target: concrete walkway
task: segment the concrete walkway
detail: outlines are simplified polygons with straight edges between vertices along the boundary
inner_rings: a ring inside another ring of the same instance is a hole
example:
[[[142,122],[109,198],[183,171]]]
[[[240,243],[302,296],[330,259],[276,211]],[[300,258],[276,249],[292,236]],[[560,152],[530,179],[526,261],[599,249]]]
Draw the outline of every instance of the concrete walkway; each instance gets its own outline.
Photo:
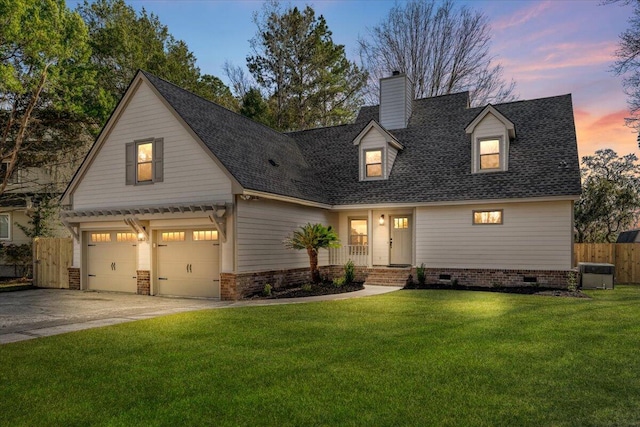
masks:
[[[383,294],[400,289],[399,287],[367,285],[364,290],[349,293],[299,298],[264,300],[220,301],[201,299],[176,298],[97,292],[72,291],[61,289],[36,289],[21,291],[0,293],[0,345],[41,337],[145,319],[184,312],[208,309],[272,305],[338,300]]]

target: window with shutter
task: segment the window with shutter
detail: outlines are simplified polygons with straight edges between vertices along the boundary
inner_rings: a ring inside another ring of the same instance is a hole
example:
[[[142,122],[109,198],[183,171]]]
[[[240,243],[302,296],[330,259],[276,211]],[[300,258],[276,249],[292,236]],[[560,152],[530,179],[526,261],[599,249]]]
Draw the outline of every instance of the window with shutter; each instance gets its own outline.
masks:
[[[126,171],[126,185],[150,184],[163,181],[163,162],[164,150],[162,138],[138,140],[126,144],[126,163],[125,167]]]

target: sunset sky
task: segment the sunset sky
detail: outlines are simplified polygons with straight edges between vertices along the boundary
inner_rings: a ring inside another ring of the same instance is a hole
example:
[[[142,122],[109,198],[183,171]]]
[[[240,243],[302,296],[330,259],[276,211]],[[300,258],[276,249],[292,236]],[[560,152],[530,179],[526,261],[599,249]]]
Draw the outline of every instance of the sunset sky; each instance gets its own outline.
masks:
[[[625,95],[622,90],[621,78],[609,71],[613,62],[619,34],[628,28],[633,6],[619,4],[601,5],[601,1],[573,0],[538,1],[472,0],[459,2],[487,14],[493,30],[492,52],[504,67],[505,77],[517,81],[516,91],[523,100],[572,93],[580,156],[588,155],[600,148],[612,148],[620,154],[637,153],[637,134],[623,124],[628,113]],[[226,81],[222,67],[225,61],[244,66],[246,57],[250,52],[249,42],[256,30],[251,15],[262,8],[262,1],[179,0],[126,0],[137,9],[143,8],[156,14],[174,37],[185,41],[198,59],[197,63],[203,73],[213,74]],[[317,0],[309,2],[291,2],[299,7],[309,3],[318,14],[324,14],[335,43],[344,44],[349,58],[358,62],[357,37],[366,37],[367,29],[379,23],[387,14],[395,2],[379,0]],[[74,8],[79,1],[68,1],[69,7]]]

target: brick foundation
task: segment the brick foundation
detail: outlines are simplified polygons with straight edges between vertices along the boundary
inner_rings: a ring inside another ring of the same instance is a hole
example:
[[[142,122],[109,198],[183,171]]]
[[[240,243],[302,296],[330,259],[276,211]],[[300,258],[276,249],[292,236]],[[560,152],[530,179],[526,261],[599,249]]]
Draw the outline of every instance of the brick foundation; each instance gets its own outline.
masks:
[[[68,286],[70,290],[80,290],[81,288],[80,272],[80,268],[69,267],[68,270]]]
[[[501,270],[479,269],[448,269],[426,268],[426,283],[441,283],[440,274],[449,275],[451,281],[456,280],[459,285],[492,287],[497,286],[535,286],[536,283],[541,286],[557,288],[567,288],[567,274],[573,270],[557,270],[553,271],[537,270]],[[231,273],[220,273],[221,300],[237,300],[261,292],[266,284],[270,284],[275,289],[285,286],[293,286],[308,283],[310,279],[309,268],[294,269],[235,274]],[[417,282],[416,268],[409,270],[380,267],[369,268],[357,266],[355,270],[356,281],[365,282],[370,275],[376,277],[376,285],[385,285],[403,286],[407,276],[411,274],[414,282]],[[322,279],[331,280],[344,275],[344,266],[321,266],[319,269]],[[396,280],[400,271],[403,275],[404,279],[400,281]],[[525,282],[525,277],[536,282]]]
[[[137,278],[137,295],[150,295],[150,270],[136,270]]]
[[[511,286],[535,286],[536,283],[541,286],[556,288],[567,288],[567,276],[574,270],[515,270],[473,269],[447,269],[425,268],[426,283],[434,283],[443,282],[439,275],[449,275],[451,281],[456,280],[459,285],[468,286],[483,286],[487,287],[502,286],[506,287]],[[417,282],[417,275],[416,268],[413,268],[411,272],[414,282]],[[525,282],[525,276],[529,281]]]

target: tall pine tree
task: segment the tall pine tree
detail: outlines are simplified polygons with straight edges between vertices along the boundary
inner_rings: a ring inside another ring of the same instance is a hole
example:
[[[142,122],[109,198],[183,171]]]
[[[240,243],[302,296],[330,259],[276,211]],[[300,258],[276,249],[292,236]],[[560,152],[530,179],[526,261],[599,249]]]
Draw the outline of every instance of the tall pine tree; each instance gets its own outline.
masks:
[[[333,43],[331,32],[323,16],[316,17],[313,9],[307,5],[302,11],[296,7],[281,11],[277,3],[270,3],[262,15],[253,17],[259,31],[252,40],[253,55],[247,56],[247,65],[251,74],[269,99],[275,127],[281,130],[297,130],[321,126],[341,124],[352,120],[361,102],[361,91],[366,83],[367,74],[346,58],[344,46]]]

